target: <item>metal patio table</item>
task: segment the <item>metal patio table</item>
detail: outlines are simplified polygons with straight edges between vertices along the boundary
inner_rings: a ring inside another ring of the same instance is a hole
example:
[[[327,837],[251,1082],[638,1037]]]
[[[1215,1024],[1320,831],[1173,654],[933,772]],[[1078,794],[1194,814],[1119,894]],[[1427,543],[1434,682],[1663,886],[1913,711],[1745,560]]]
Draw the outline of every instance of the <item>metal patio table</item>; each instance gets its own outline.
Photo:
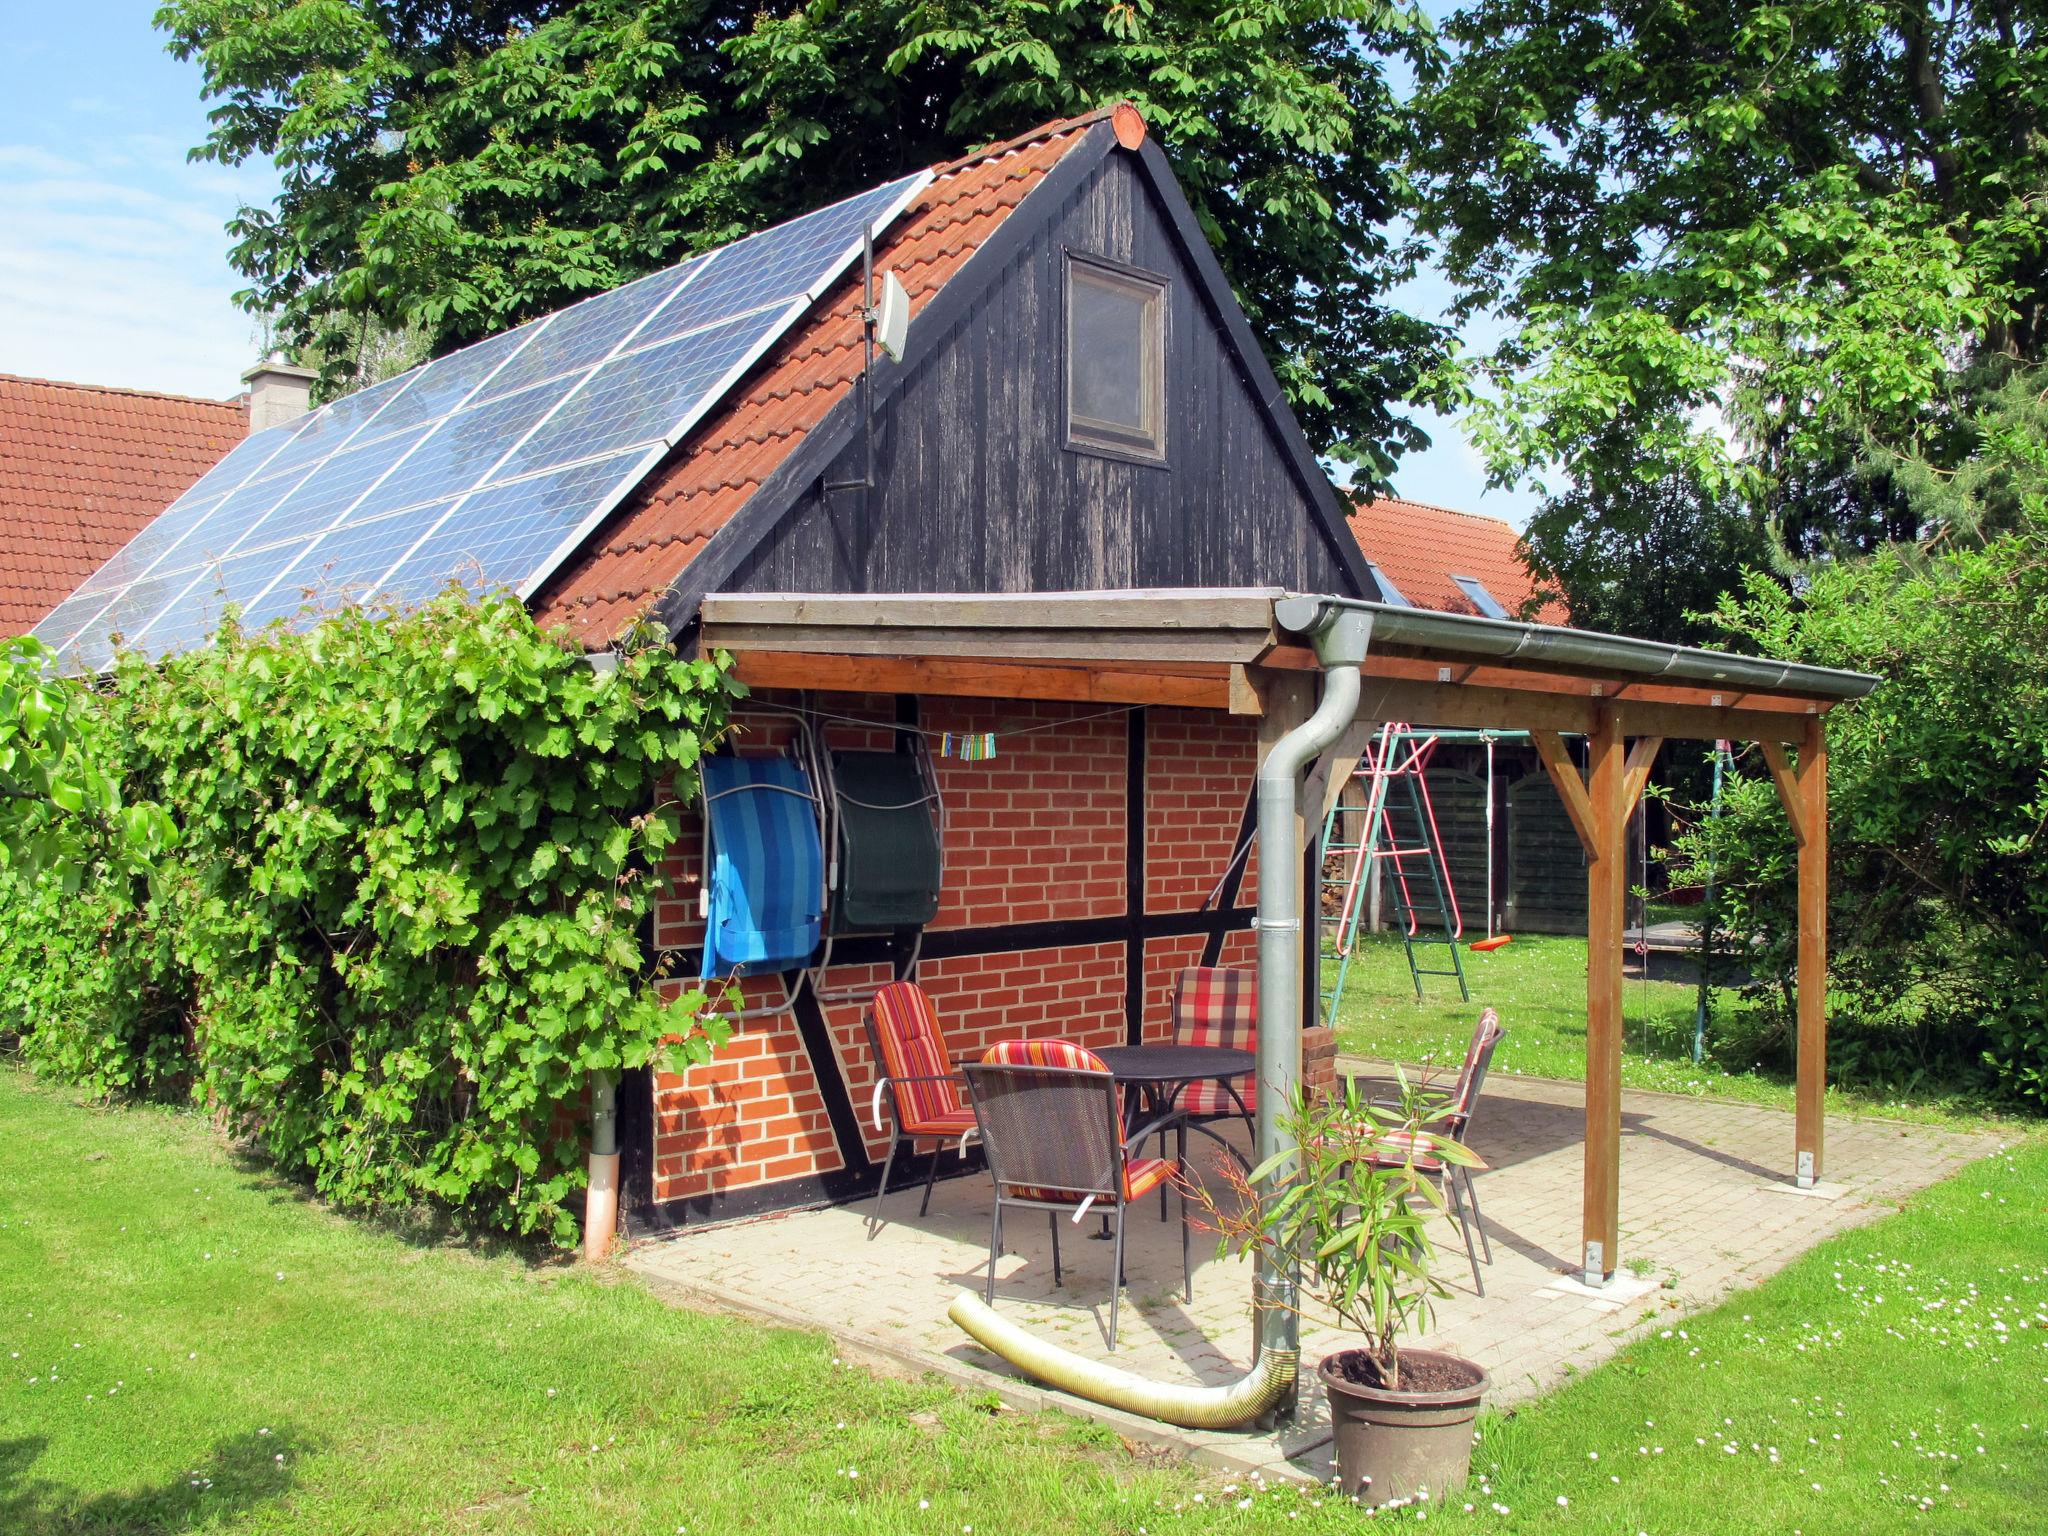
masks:
[[[1252,1050],[1222,1046],[1159,1044],[1100,1048],[1095,1051],[1118,1083],[1133,1090],[1127,1116],[1130,1127],[1166,1118],[1178,1132],[1180,1149],[1184,1157],[1186,1132],[1191,1129],[1210,1138],[1231,1154],[1248,1173],[1251,1164],[1223,1137],[1205,1125],[1175,1113],[1174,1106],[1184,1088],[1194,1082],[1249,1077],[1256,1071],[1256,1057]]]

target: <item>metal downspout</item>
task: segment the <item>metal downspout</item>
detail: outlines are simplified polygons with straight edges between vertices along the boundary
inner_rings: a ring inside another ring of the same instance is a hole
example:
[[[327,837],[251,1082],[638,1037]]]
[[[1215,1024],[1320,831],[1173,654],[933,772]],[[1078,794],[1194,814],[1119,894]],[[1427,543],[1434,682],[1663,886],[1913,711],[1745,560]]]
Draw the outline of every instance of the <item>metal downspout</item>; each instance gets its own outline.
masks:
[[[1255,1140],[1258,1161],[1292,1148],[1282,1121],[1298,1092],[1305,950],[1301,906],[1303,858],[1296,834],[1302,773],[1352,722],[1360,697],[1360,671],[1372,630],[1372,614],[1313,599],[1292,599],[1275,609],[1296,605],[1281,623],[1311,640],[1326,676],[1322,699],[1308,719],[1275,742],[1258,770],[1257,831],[1260,862],[1257,914],[1259,988],[1257,1070],[1259,1101]],[[978,1296],[962,1290],[948,1308],[948,1318],[992,1352],[1056,1387],[1086,1399],[1191,1428],[1233,1428],[1260,1418],[1289,1403],[1298,1373],[1299,1335],[1294,1266],[1263,1256],[1254,1284],[1256,1357],[1245,1377],[1222,1386],[1202,1387],[1157,1383],[1056,1346],[997,1316]]]
[[[1339,737],[1355,716],[1361,693],[1360,671],[1374,624],[1370,612],[1324,605],[1297,627],[1311,643],[1324,670],[1323,697],[1310,717],[1277,740],[1258,769],[1258,822],[1257,956],[1258,960],[1256,1163],[1294,1149],[1282,1120],[1293,1108],[1299,1089],[1306,946],[1302,921],[1303,853],[1298,834],[1302,775],[1310,763]],[[1294,1270],[1276,1255],[1263,1252],[1254,1297],[1259,1354],[1285,1352],[1299,1356],[1299,1324]]]
[[[582,1252],[586,1262],[599,1263],[609,1256],[617,1231],[619,1157],[616,1124],[617,1076],[611,1072],[597,1069],[589,1075],[589,1093],[592,1124]]]

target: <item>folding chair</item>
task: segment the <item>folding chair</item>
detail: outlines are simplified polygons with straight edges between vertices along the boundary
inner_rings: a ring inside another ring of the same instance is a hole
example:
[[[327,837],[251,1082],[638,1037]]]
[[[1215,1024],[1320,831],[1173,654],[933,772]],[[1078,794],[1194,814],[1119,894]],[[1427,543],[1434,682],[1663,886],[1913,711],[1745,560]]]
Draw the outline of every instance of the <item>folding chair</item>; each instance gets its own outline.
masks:
[[[1447,1206],[1459,1222],[1478,1296],[1485,1296],[1479,1265],[1480,1250],[1489,1266],[1493,1261],[1471,1175],[1475,1167],[1484,1172],[1483,1161],[1471,1167],[1451,1164],[1417,1147],[1416,1140],[1405,1132],[1393,1131],[1381,1138],[1390,1151],[1365,1159],[1375,1168],[1399,1168],[1411,1161],[1417,1171],[1437,1178]],[[1449,1102],[1426,1129],[1428,1134],[1465,1146],[1494,1051],[1505,1032],[1494,1009],[1488,1008],[1479,1017]],[[1473,1239],[1476,1228],[1481,1249],[1475,1250]]]
[[[1055,1285],[1064,1283],[1058,1233],[1062,1215],[1078,1223],[1093,1207],[1109,1218],[1115,1232],[1109,1346],[1115,1350],[1124,1272],[1124,1216],[1128,1207],[1173,1178],[1181,1166],[1177,1160],[1131,1156],[1159,1127],[1147,1124],[1125,1139],[1117,1085],[1105,1064],[1090,1050],[1061,1040],[999,1042],[981,1061],[963,1067],[995,1187],[986,1298],[992,1306],[1006,1208],[1047,1210],[1052,1240]],[[1192,1300],[1190,1241],[1185,1190],[1181,1191],[1181,1215],[1184,1289]]]
[[[1256,1049],[1257,979],[1256,971],[1219,967],[1187,967],[1176,973],[1171,1010],[1176,1044]],[[1176,1102],[1190,1122],[1205,1123],[1241,1119],[1255,1136],[1256,1079],[1246,1079],[1242,1091],[1228,1080],[1203,1080],[1186,1085]]]
[[[863,1018],[879,1069],[871,1110],[877,1129],[883,1129],[880,1111],[886,1098],[894,1131],[871,1218],[878,1221],[894,1160],[907,1143],[914,1157],[918,1140],[934,1141],[919,1217],[926,1215],[941,1153],[947,1141],[960,1141],[978,1134],[975,1113],[962,1099],[962,1080],[952,1066],[934,1007],[923,989],[908,981],[887,983],[874,992]]]
[[[779,1002],[728,1013],[735,1020],[787,1011],[803,983],[803,969],[819,942],[823,922],[825,866],[815,790],[801,763],[789,756],[712,756],[699,763],[703,804],[705,941],[701,976],[711,982],[732,974],[797,973]]]

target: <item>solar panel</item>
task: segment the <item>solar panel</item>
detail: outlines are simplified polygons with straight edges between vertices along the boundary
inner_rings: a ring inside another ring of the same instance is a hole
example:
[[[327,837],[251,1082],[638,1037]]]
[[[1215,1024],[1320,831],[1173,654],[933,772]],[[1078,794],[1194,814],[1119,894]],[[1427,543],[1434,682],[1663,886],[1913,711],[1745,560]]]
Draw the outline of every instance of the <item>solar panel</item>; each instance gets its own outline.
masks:
[[[451,580],[530,596],[658,461],[849,267],[867,225],[887,226],[930,180],[922,171],[607,292],[326,405],[297,422],[251,437],[144,530],[36,628],[68,667],[98,670],[111,663],[116,637],[155,658],[203,643],[232,602],[250,627],[330,601],[422,601]]]
[[[578,521],[584,509],[613,487],[629,487],[652,460],[652,450],[636,449],[546,471],[522,480],[501,482],[474,493],[436,527],[380,583],[382,590],[398,601],[423,601],[453,578],[473,586],[489,586],[496,571],[533,568]]]

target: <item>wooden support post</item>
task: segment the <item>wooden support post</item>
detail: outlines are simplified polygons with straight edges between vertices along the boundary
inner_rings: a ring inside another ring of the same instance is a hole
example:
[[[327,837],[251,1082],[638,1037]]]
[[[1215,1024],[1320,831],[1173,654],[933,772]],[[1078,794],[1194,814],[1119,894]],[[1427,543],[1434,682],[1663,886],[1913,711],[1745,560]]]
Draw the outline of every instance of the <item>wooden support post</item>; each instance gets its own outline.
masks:
[[[1826,1048],[1828,826],[1827,751],[1823,719],[1817,716],[1810,718],[1795,775],[1803,828],[1798,858],[1797,1032],[1795,1154],[1796,1183],[1802,1188],[1812,1188],[1822,1177]]]
[[[1620,1164],[1624,898],[1625,890],[1626,765],[1619,715],[1605,707],[1598,714],[1588,741],[1590,770],[1585,797],[1593,845],[1589,848],[1586,1105],[1582,1223],[1583,1278],[1588,1285],[1605,1284],[1617,1268]]]

